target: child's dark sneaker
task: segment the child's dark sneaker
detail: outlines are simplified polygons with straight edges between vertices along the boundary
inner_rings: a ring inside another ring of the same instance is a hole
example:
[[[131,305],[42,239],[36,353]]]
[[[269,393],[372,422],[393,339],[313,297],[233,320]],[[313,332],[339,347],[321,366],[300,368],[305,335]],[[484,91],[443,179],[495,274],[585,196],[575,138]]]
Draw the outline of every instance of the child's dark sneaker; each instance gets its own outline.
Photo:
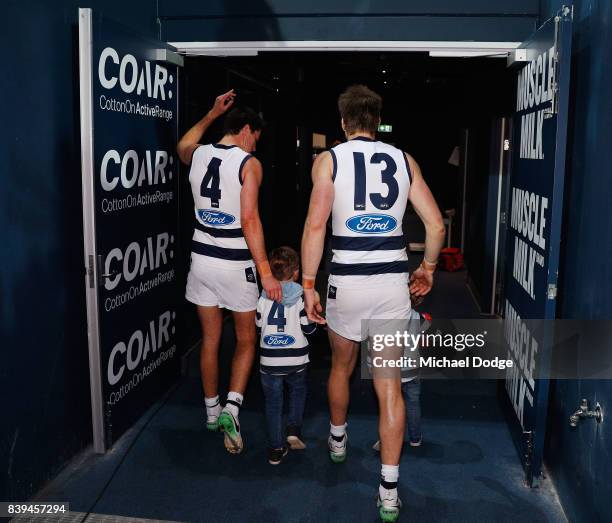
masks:
[[[281,463],[283,459],[288,453],[288,449],[285,445],[281,448],[277,449],[268,449],[268,460],[271,465],[277,465]]]
[[[291,450],[301,450],[306,448],[306,444],[302,441],[301,431],[300,427],[290,426],[287,429],[287,444]]]

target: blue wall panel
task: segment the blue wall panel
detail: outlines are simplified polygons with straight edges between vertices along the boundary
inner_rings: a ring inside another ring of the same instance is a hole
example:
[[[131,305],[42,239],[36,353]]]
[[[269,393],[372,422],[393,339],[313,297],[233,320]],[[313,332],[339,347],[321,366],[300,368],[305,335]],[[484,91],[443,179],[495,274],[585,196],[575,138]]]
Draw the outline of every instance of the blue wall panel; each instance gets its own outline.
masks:
[[[199,2],[191,0],[161,0],[159,6],[159,14],[161,18],[172,17],[217,17],[238,16],[251,18],[255,16],[310,16],[317,17],[335,15],[363,15],[368,16],[391,15],[426,15],[441,16],[446,15],[455,16],[459,15],[498,16],[528,16],[536,18],[539,14],[538,0],[497,0],[493,3],[489,0],[424,0],[362,0],[358,2],[354,0],[312,0],[307,3],[290,0],[247,0],[231,2],[224,0],[210,0],[206,2]]]
[[[215,18],[163,19],[162,24],[162,38],[167,41],[276,41],[280,40],[303,41],[317,40],[342,41],[355,41],[359,40],[376,41],[466,41],[470,40],[483,41],[521,41],[535,30],[536,19],[531,17],[512,17],[501,19],[497,17],[405,16],[386,16],[376,17],[342,16],[316,17],[294,16],[296,17]]]
[[[604,0],[575,1],[568,154],[562,257],[559,289],[560,295],[559,315],[564,318],[595,319],[612,319],[612,281],[608,262],[612,257],[612,220],[609,209],[612,198],[612,181],[608,154],[612,141],[612,98],[609,93],[612,82],[612,3]],[[591,405],[598,401],[606,408],[612,407],[612,381],[558,380],[551,393],[546,458],[562,502],[570,521],[612,521],[612,485],[610,473],[612,469],[612,425],[606,421],[599,425],[593,420],[582,421],[576,429],[569,428],[568,418],[578,406],[581,398],[587,398]],[[541,20],[554,15],[562,2],[550,0],[542,2]]]
[[[431,40],[521,41],[534,31],[538,16],[538,0],[503,1],[467,0],[460,2],[449,0],[428,1],[420,0],[405,1],[397,0],[352,2],[348,0],[329,1],[314,0],[306,4],[289,0],[230,2],[219,0],[204,2],[161,0],[159,8],[163,39],[170,41],[225,41],[292,40]]]
[[[78,91],[78,43],[77,6],[98,8],[151,37],[157,34],[155,0],[123,1],[76,2],[12,1],[2,3],[3,33],[11,60],[3,72],[1,90],[4,102],[1,146],[3,163],[0,174],[0,228],[2,235],[0,254],[0,334],[3,354],[0,370],[0,413],[0,500],[22,500],[30,496],[71,457],[91,441],[88,356],[84,284]]]

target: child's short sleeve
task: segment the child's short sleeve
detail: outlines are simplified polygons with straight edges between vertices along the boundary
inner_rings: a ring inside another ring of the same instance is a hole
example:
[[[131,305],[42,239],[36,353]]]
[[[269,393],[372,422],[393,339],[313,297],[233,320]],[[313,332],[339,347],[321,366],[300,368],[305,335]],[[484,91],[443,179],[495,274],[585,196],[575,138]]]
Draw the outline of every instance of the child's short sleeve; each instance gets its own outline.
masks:
[[[256,327],[261,328],[262,326],[262,311],[263,307],[262,306],[262,302],[261,297],[258,301],[256,311],[255,319]]]
[[[298,304],[300,312],[299,315],[301,328],[303,333],[307,335],[314,333],[316,329],[316,323],[310,321],[307,316],[303,299],[301,297]]]

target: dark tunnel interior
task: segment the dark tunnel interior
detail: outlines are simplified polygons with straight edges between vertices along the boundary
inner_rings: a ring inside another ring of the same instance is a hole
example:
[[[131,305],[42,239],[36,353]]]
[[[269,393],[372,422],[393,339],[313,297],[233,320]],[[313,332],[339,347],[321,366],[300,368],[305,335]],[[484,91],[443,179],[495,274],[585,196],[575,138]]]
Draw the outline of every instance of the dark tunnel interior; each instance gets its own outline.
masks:
[[[246,57],[186,57],[182,76],[180,133],[185,132],[208,111],[216,95],[233,88],[238,93],[236,104],[249,106],[261,113],[267,123],[255,153],[263,164],[264,180],[260,193],[260,210],[268,249],[282,245],[299,246],[311,188],[310,173],[313,157],[323,149],[313,147],[313,133],[324,135],[326,148],[338,140],[344,140],[337,105],[338,95],[350,85],[363,83],[383,96],[382,124],[391,126],[393,132],[380,132],[378,138],[408,152],[417,160],[441,210],[456,209],[456,216],[461,217],[462,193],[462,168],[448,163],[454,148],[462,145],[462,130],[470,129],[470,160],[466,199],[466,257],[477,270],[484,256],[484,223],[491,142],[491,123],[495,118],[511,114],[514,86],[505,60],[491,57],[457,58],[430,57],[427,53],[321,52],[304,53],[288,52],[268,52]],[[192,198],[184,169],[180,201],[183,241],[188,242],[193,229]],[[420,221],[409,205],[405,222],[405,234],[408,241],[423,241],[424,232]],[[202,139],[205,144],[221,139],[221,121],[216,121]],[[453,234],[452,245],[458,247],[460,239],[458,234]],[[186,248],[185,271],[189,269],[188,248]],[[195,338],[198,330],[194,320],[193,331]],[[461,225],[457,222],[453,229],[459,232]]]

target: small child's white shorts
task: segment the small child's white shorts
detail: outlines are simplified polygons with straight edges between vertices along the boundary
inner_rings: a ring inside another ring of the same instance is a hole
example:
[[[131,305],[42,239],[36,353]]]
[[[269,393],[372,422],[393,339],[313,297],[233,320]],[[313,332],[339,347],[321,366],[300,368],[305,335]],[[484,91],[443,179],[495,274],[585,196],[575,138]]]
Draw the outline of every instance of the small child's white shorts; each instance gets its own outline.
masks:
[[[201,306],[215,306],[237,312],[244,312],[256,310],[259,293],[256,276],[256,269],[253,262],[247,262],[237,267],[230,262],[224,265],[220,264],[218,259],[213,260],[209,257],[192,253],[190,270],[188,275],[185,296],[188,301]]]

